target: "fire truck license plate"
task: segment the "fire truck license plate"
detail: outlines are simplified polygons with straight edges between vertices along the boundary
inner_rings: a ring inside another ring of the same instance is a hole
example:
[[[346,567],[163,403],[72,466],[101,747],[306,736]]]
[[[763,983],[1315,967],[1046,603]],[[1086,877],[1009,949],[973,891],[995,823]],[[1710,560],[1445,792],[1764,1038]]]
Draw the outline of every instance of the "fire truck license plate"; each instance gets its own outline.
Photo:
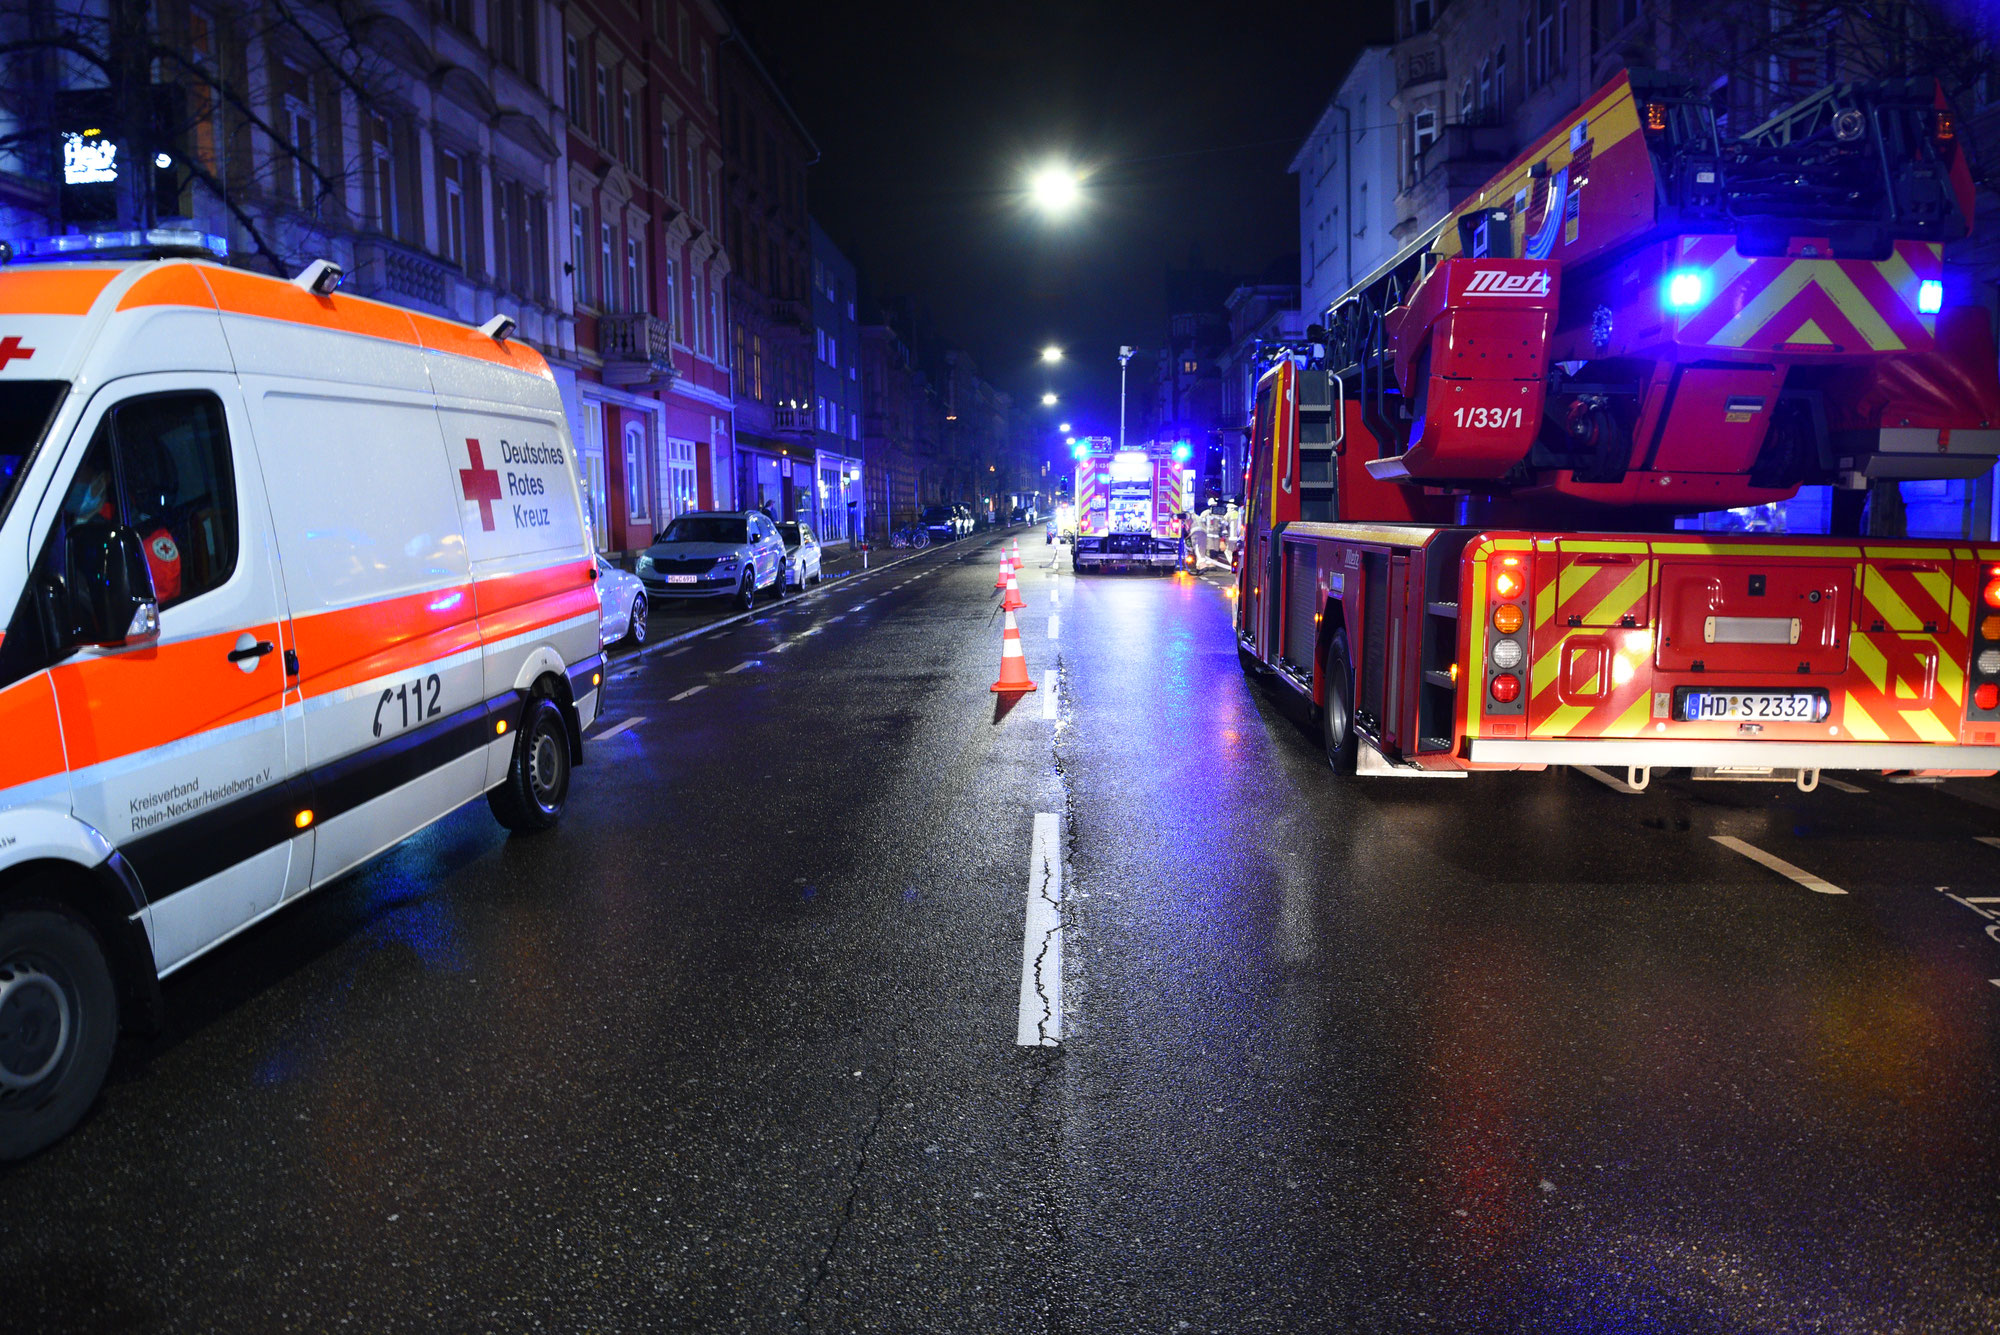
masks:
[[[1677,717],[1683,721],[1726,720],[1814,722],[1824,718],[1828,711],[1827,696],[1821,691],[1697,691],[1681,691],[1678,701]]]

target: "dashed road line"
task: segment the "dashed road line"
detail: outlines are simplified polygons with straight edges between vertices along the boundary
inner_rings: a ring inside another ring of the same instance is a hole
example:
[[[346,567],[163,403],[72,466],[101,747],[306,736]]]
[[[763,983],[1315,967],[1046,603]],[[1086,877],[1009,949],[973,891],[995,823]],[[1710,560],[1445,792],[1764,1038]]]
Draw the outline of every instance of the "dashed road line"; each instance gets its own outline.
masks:
[[[1734,836],[1714,835],[1711,840],[1786,877],[1816,893],[1835,895],[1845,895],[1846,891],[1774,855],[1757,848]]]
[[[596,735],[592,740],[597,741],[607,740],[631,729],[646,721],[645,716],[633,716],[627,718],[610,728]]]
[[[732,675],[742,672],[758,665],[758,660],[744,660],[726,671],[725,675]]]
[[[700,683],[670,698],[669,702],[677,702],[686,699],[708,688],[706,683]]]
[[[1052,613],[1048,619],[1046,634],[1046,638],[1051,641],[1059,639],[1060,617]]]
[[[1866,794],[1869,790],[1861,786],[1828,776],[1823,773],[1818,782],[1839,791],[1852,794]]]
[[[1992,836],[1974,836],[1976,841],[1991,847],[2000,848],[2000,837]]]
[[[1062,1038],[1062,998],[1061,877],[1058,815],[1039,812],[1034,816],[1024,930],[1024,945],[1016,1040],[1018,1046],[1059,1046]]]

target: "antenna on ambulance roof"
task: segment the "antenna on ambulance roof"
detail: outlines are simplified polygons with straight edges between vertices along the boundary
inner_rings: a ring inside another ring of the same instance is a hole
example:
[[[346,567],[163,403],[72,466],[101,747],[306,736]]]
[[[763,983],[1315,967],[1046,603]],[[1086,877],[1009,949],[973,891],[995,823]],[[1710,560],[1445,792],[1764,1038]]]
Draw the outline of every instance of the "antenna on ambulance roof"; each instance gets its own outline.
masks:
[[[290,281],[317,296],[329,297],[339,288],[344,278],[344,269],[339,265],[323,258],[313,261]]]

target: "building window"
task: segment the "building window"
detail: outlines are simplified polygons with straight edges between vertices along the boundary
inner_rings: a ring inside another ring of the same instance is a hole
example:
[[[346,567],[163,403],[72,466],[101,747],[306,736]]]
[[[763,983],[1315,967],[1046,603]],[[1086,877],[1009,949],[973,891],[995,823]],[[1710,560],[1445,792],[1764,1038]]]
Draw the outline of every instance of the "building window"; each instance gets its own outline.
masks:
[[[677,288],[677,266],[675,260],[668,258],[663,261],[664,306],[663,317],[666,323],[669,339],[677,341],[679,328],[679,312]]]
[[[600,145],[609,145],[611,137],[610,100],[610,75],[606,66],[600,63],[595,66],[594,101],[595,122],[592,135]]]
[[[626,309],[632,312],[643,312],[646,308],[640,240],[628,234],[625,245]]]
[[[588,221],[587,207],[581,203],[571,203],[571,246],[573,258],[573,299],[576,305],[587,305],[592,301],[589,276]]]
[[[464,161],[459,155],[441,150],[438,155],[440,246],[445,258],[466,268],[468,263],[466,201],[464,182]]]
[[[601,288],[602,305],[608,310],[613,304],[615,281],[614,277],[615,229],[609,221],[599,221],[599,260],[598,271]]]
[[[655,38],[663,44],[667,41],[669,34],[668,16],[670,7],[668,0],[654,0],[652,7],[653,19],[653,29]]]
[[[1191,376],[1197,374],[1200,366],[1196,360],[1188,359],[1183,361],[1182,366],[1182,370],[1183,374]]]
[[[716,227],[720,207],[719,198],[718,177],[715,168],[711,167],[707,174],[708,220],[710,228]]]
[[[1504,117],[1506,113],[1507,84],[1507,49],[1504,43],[1496,51],[1494,59],[1494,96],[1491,105],[1496,117]]]
[[[500,62],[539,86],[536,25],[539,6],[535,0],[494,0],[490,12],[489,45]],[[469,0],[455,0],[456,4],[469,4]],[[462,25],[470,31],[470,22]]]
[[[1473,82],[1468,78],[1462,82],[1459,99],[1459,120],[1461,124],[1471,123],[1473,107]]]
[[[222,133],[215,84],[219,68],[216,29],[212,15],[198,7],[190,7],[188,14],[189,44],[193,62],[207,77],[191,80],[188,89],[192,150],[195,161],[213,177],[219,177],[221,170],[220,144]]]
[[[470,0],[444,0],[440,7],[442,15],[448,22],[468,34],[474,32],[473,6]]]
[[[578,39],[573,35],[566,35],[564,39],[564,54],[565,68],[564,72],[566,108],[574,124],[579,119],[582,112],[584,94],[581,79],[580,53]]]
[[[700,82],[704,100],[708,105],[714,106],[714,95],[709,50],[705,43],[699,50]]]
[[[1410,179],[1413,184],[1421,178],[1423,155],[1437,139],[1437,112],[1431,108],[1423,108],[1413,115],[1410,143],[1412,152],[1409,168]]]
[[[709,346],[712,357],[721,344],[722,327],[719,317],[719,295],[712,281],[708,286],[707,299],[707,320],[709,327]]]
[[[696,446],[691,441],[669,440],[667,453],[668,487],[666,502],[669,519],[699,508],[698,491],[698,477],[695,454]]]
[[[693,303],[694,315],[689,343],[693,351],[698,355],[705,355],[707,351],[707,341],[702,314],[705,302],[706,276],[700,273],[693,275]]]
[[[691,47],[689,19],[684,6],[678,14],[677,31],[677,53],[683,72],[691,69],[689,52]]]
[[[765,399],[761,334],[753,334],[751,338],[750,378],[753,397],[761,402]]]
[[[680,197],[676,177],[676,127],[672,119],[667,119],[663,126],[662,138],[663,146],[663,178],[660,185],[667,198],[677,201]]]
[[[645,428],[640,421],[628,421],[623,431],[623,457],[627,522],[632,523],[648,522],[650,510],[646,468]]]
[[[283,102],[285,123],[291,155],[288,161],[287,182],[294,202],[305,211],[316,213],[320,191],[312,166],[316,147],[316,118],[311,102],[311,91],[306,75],[286,67],[284,71],[287,89]]]
[[[1435,21],[1437,5],[1437,0],[1410,0],[1410,31],[1412,35],[1427,32]]]
[[[385,235],[395,236],[401,233],[393,130],[386,118],[372,114],[367,117],[367,203],[371,219],[377,229]]]
[[[1492,99],[1492,62],[1490,58],[1480,64],[1478,106],[1481,112],[1489,112],[1495,109]]]
[[[639,165],[634,91],[628,88],[621,92],[620,105],[620,153],[622,161],[635,168]]]

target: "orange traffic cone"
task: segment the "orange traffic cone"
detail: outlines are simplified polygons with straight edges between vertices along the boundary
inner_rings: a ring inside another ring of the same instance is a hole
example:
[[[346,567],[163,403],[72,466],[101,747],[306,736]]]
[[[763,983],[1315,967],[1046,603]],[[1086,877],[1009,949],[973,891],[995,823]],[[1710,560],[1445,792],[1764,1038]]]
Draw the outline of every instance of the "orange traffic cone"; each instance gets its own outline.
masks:
[[[1025,602],[1021,595],[1016,572],[1011,567],[1007,573],[1006,590],[1001,606],[1005,610],[1011,612],[1026,607]]]
[[[1008,554],[1003,551],[1001,562],[994,588],[997,590],[1004,589],[1007,585],[1012,569],[1012,563]]]
[[[990,688],[993,693],[1017,693],[1037,690],[1035,683],[1028,676],[1016,621],[1012,610],[1005,611],[1001,663],[999,680]]]

